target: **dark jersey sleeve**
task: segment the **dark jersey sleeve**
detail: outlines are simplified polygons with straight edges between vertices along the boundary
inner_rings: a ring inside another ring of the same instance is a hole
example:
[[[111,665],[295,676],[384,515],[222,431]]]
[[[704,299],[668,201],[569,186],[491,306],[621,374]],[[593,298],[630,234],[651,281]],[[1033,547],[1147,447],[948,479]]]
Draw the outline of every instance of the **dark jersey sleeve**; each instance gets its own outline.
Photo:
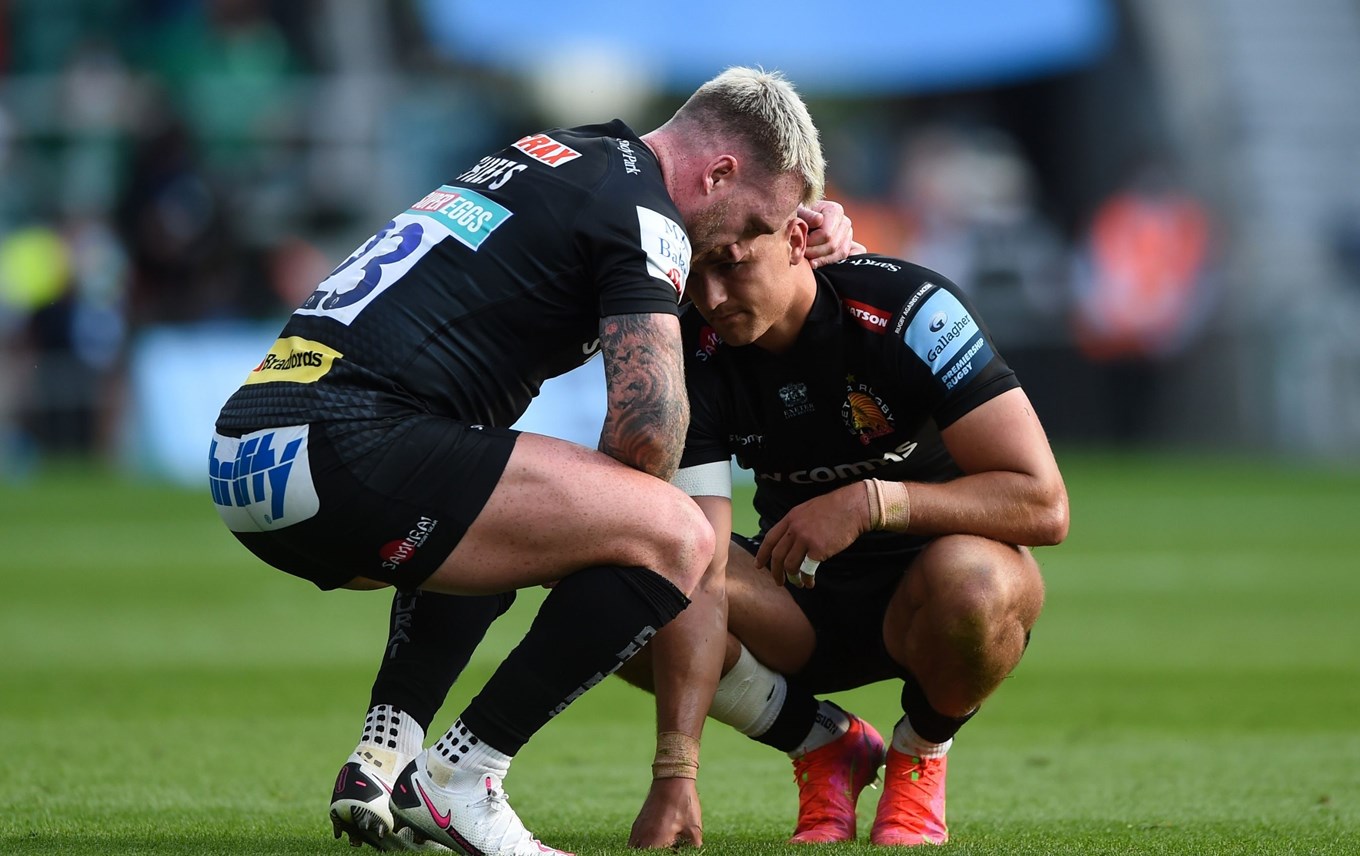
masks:
[[[690,244],[683,225],[677,221],[678,214],[668,197],[658,198],[655,188],[622,169],[616,169],[607,177],[587,208],[578,218],[581,228],[583,250],[597,279],[600,317],[623,314],[646,313],[677,314],[679,298],[690,266]]]
[[[895,336],[893,343],[902,376],[924,378],[935,424],[942,430],[984,402],[1020,385],[1014,373],[996,350],[985,327],[967,296],[953,283],[924,269],[910,266],[929,275],[901,308],[893,326]]]

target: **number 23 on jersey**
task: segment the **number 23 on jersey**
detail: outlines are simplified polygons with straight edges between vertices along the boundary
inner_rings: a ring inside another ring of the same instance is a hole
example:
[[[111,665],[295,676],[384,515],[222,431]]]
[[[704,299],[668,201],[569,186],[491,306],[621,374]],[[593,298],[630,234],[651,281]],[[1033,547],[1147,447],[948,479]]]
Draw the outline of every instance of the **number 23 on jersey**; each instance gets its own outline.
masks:
[[[374,299],[408,272],[434,246],[450,236],[475,252],[489,234],[512,216],[511,211],[473,191],[445,185],[432,192],[415,205],[389,222],[327,277],[297,310],[296,314],[328,317],[347,325]]]

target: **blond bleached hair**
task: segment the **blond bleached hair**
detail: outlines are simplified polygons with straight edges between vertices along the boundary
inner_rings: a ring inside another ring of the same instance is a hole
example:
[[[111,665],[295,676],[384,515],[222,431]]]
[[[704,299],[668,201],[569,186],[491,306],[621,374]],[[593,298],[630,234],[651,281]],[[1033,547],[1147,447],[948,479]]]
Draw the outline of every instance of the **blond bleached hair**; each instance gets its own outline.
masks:
[[[780,72],[748,67],[731,67],[701,86],[679,109],[667,124],[700,134],[704,140],[723,141],[736,138],[760,167],[771,175],[794,174],[801,178],[803,186],[802,204],[810,205],[822,199],[825,185],[825,163],[818,132],[804,103],[792,85]]]

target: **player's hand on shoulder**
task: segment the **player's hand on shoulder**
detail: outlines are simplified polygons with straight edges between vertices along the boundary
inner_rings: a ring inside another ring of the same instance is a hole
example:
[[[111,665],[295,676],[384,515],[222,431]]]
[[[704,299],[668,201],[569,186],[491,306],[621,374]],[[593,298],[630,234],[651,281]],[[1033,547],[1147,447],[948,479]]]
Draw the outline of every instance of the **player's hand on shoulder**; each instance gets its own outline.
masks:
[[[843,205],[831,200],[823,199],[811,207],[799,206],[798,216],[807,223],[809,230],[805,256],[814,268],[820,267],[837,262],[851,255],[865,252],[864,247],[854,242],[851,218],[846,213]]]
[[[701,809],[695,780],[687,778],[654,779],[643,806],[632,826],[628,843],[629,847],[639,849],[673,848],[686,846],[701,847],[703,843]]]

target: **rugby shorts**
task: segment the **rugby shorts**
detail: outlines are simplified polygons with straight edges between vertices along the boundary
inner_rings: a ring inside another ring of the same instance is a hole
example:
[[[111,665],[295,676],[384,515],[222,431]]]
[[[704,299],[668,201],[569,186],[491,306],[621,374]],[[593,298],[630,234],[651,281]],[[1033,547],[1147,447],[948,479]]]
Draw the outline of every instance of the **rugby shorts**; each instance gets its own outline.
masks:
[[[924,547],[925,543],[918,547],[871,559],[844,563],[832,558],[820,564],[814,588],[802,588],[786,582],[785,586],[802,612],[806,615],[816,634],[816,645],[808,662],[798,673],[789,676],[815,694],[837,692],[891,679],[901,679],[909,672],[890,657],[883,640],[884,620],[890,600]],[[761,545],[757,540],[733,532],[732,543],[754,556]]]
[[[324,591],[341,587],[357,576],[383,581],[407,591],[418,588],[448,557],[487,502],[503,473],[519,432],[482,426],[427,414],[412,414],[363,428],[318,423],[262,429],[235,438],[214,433],[209,460],[209,482],[216,509],[236,538],[258,558],[278,569],[311,582]]]

